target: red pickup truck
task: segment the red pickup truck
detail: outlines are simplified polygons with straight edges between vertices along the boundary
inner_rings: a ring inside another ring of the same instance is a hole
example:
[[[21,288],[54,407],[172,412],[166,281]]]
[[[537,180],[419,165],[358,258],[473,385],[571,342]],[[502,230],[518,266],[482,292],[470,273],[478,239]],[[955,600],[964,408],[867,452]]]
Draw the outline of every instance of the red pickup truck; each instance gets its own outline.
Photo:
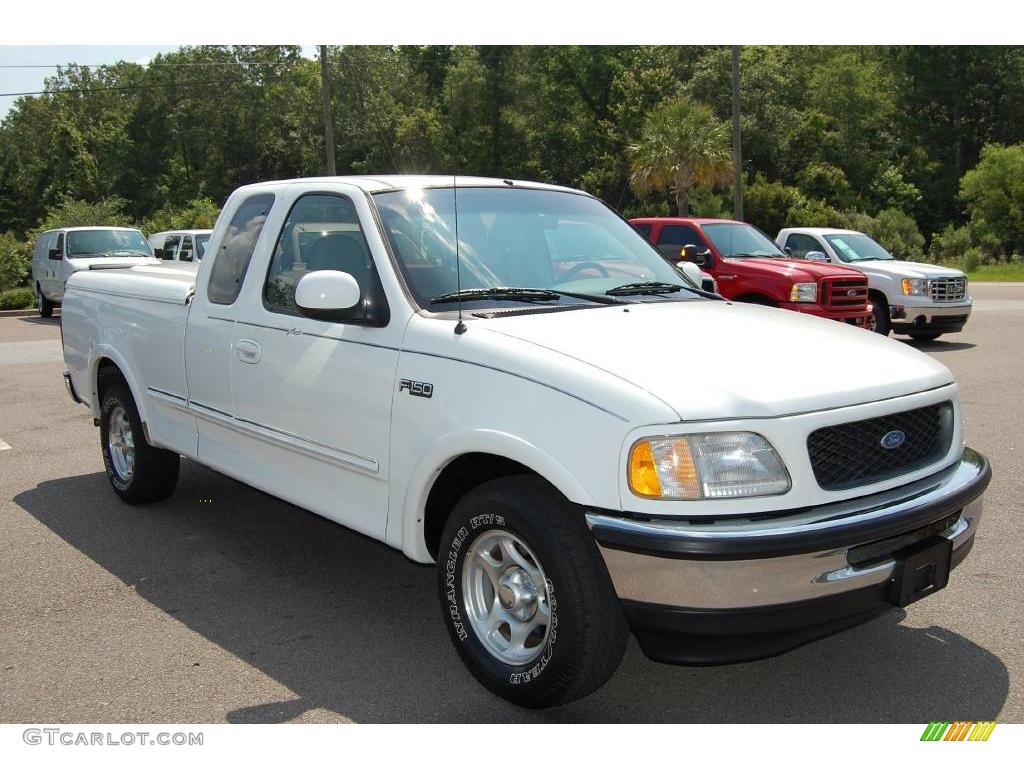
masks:
[[[630,221],[634,228],[658,248],[667,259],[674,262],[683,259],[693,262],[716,279],[719,293],[727,299],[779,307],[871,328],[872,314],[868,299],[868,283],[864,274],[851,268],[787,257],[771,239],[750,224],[732,220],[700,218],[637,218]]]

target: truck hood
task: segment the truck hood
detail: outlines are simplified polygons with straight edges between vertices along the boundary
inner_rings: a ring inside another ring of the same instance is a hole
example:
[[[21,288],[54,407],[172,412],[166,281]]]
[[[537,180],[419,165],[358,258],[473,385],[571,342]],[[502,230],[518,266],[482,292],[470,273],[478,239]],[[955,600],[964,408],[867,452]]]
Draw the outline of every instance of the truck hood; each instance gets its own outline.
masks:
[[[815,262],[802,259],[776,258],[737,258],[727,260],[728,266],[738,274],[759,275],[787,278],[793,282],[814,282],[823,277],[859,277],[857,270],[822,262]]]
[[[145,256],[112,257],[69,257],[68,262],[75,271],[92,269],[94,265],[98,268],[107,268],[112,269],[130,267],[145,264],[161,264],[160,260],[154,257]]]
[[[848,325],[784,310],[722,301],[698,300],[613,307],[516,316],[474,321],[490,331],[560,353],[565,357],[566,381],[573,380],[573,360],[636,386],[673,409],[682,421],[772,417],[842,407],[924,391],[952,383],[954,378],[941,363],[901,342]]]
[[[942,266],[898,260],[890,261],[870,261],[858,262],[857,269],[867,274],[876,274],[889,275],[897,277],[922,278],[951,277],[963,277],[964,273],[958,270]]]

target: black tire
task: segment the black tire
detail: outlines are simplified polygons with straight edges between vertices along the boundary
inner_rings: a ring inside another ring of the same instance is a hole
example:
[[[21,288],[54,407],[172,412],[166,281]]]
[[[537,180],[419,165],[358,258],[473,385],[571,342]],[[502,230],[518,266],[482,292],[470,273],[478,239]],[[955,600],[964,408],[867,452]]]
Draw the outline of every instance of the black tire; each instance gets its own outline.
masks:
[[[909,332],[909,336],[916,341],[933,341],[941,336],[942,332]]]
[[[439,550],[439,596],[449,635],[465,665],[479,682],[495,694],[524,707],[541,708],[563,704],[585,696],[600,688],[612,675],[621,661],[628,635],[627,625],[609,576],[581,511],[541,478],[524,474],[491,480],[466,494],[455,506],[445,526]],[[511,534],[532,550],[544,575],[550,618],[546,637],[535,646],[538,657],[520,665],[509,664],[487,649],[473,625],[462,585],[468,556],[475,542],[485,543],[484,535],[504,537]]]
[[[889,309],[887,302],[882,298],[875,296],[871,296],[872,308],[872,313],[874,325],[873,330],[877,333],[884,336],[888,336],[891,330],[891,321]]]
[[[131,504],[141,504],[165,499],[174,492],[179,472],[180,458],[177,453],[153,447],[147,443],[137,409],[129,389],[122,379],[108,386],[104,394],[101,410],[100,425],[101,448],[107,476],[114,490],[120,498]],[[119,472],[111,453],[110,443],[111,421],[115,413],[123,414],[127,419],[134,448],[131,472],[126,476]]]
[[[49,318],[53,316],[54,304],[44,296],[39,287],[37,285],[36,293],[40,317],[45,318]]]

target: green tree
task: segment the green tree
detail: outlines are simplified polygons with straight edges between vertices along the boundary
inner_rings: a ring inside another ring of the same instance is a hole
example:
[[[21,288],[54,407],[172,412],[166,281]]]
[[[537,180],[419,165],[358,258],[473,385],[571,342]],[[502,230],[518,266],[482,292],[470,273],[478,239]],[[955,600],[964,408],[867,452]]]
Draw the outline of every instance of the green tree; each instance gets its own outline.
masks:
[[[733,167],[731,156],[730,131],[729,125],[716,117],[710,107],[695,102],[684,95],[663,102],[655,108],[645,122],[641,139],[628,147],[631,169],[630,182],[637,194],[642,196],[657,191],[668,191],[673,193],[679,215],[687,216],[689,195],[695,186],[724,186],[731,178]]]
[[[1002,253],[1008,255],[1024,251],[1024,144],[1009,146],[990,144],[982,148],[978,165],[965,173],[960,184],[960,196],[964,203],[970,219],[971,228],[983,246],[987,244]]]

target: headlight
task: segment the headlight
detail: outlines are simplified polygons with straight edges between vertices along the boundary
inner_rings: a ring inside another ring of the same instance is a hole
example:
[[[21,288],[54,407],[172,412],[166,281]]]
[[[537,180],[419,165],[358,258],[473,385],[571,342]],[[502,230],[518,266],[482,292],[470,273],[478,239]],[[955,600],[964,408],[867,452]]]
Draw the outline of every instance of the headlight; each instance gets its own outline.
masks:
[[[749,497],[784,494],[791,488],[789,475],[781,459],[767,440],[759,434],[742,432],[725,432],[671,437],[652,437],[639,440],[632,447],[629,455],[628,478],[631,491],[640,497],[685,500]]]
[[[796,283],[791,287],[790,302],[817,302],[817,284],[812,282],[807,283]]]
[[[929,295],[929,280],[920,278],[904,278],[902,281],[902,291],[904,295]]]

